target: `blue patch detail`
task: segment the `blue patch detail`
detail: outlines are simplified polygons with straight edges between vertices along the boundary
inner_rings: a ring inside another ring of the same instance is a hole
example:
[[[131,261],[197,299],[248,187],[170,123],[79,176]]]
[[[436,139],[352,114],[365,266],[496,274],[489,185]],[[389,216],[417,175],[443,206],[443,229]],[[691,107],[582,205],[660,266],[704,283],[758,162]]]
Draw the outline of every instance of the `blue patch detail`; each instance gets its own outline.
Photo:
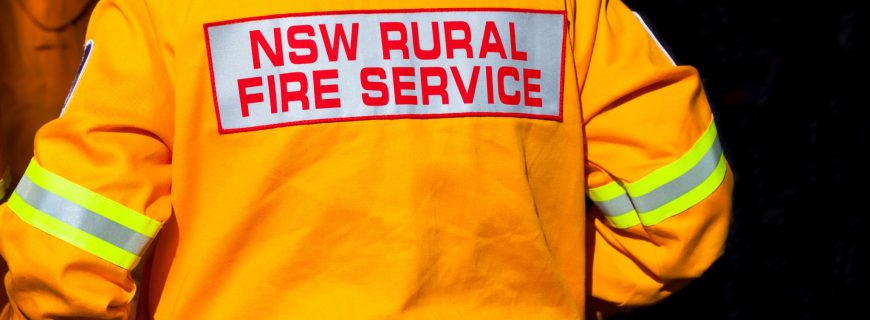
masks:
[[[84,46],[83,56],[75,76],[74,81],[68,94],[64,102],[63,107],[60,114],[62,116],[67,107],[70,100],[76,89],[89,60],[94,44],[93,40],[88,40]]]

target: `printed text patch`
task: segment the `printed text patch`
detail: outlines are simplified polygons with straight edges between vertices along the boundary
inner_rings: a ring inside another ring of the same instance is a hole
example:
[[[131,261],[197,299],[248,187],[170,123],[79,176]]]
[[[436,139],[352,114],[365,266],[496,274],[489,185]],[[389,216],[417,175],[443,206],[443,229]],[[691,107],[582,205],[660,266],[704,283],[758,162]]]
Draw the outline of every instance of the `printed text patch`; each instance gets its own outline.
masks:
[[[206,24],[205,29],[219,130],[226,133],[298,124],[373,119],[461,117],[466,116],[496,116],[519,117],[560,121],[562,116],[562,85],[565,48],[565,12],[494,9],[448,9],[424,11],[346,12],[301,14],[255,18]]]

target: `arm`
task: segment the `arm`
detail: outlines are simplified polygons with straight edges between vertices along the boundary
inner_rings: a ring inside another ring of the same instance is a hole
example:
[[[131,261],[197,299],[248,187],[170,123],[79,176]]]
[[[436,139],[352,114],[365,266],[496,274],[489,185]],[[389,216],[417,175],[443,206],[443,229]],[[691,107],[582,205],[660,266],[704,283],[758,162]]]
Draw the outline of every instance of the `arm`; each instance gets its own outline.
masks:
[[[120,1],[101,1],[93,13],[87,37],[93,44],[64,114],[41,128],[36,137],[34,158],[10,199],[0,210],[0,249],[9,266],[5,280],[11,303],[3,310],[2,319],[87,318],[106,319],[121,319],[126,317],[136,289],[129,272],[136,266],[140,257],[171,212],[169,195],[173,119],[172,94],[163,52],[144,2]]]
[[[8,184],[9,181],[7,161],[5,157],[5,128],[2,127],[3,119],[3,112],[4,106],[0,102],[0,175],[0,199],[0,203],[5,203],[6,199]],[[0,282],[0,306],[4,306],[8,303],[8,299],[6,295],[5,285]],[[8,269],[5,262],[1,256],[0,258],[0,274],[5,274]]]
[[[720,146],[714,121],[696,69],[686,66],[675,66],[638,17],[618,0],[579,4],[578,13],[587,12],[587,19],[596,22],[586,32],[575,28],[575,39],[583,42],[574,49],[590,51],[574,56],[589,57],[581,94],[587,146],[587,195],[593,204],[590,227],[589,289],[593,298],[590,305],[597,310],[607,312],[655,302],[667,296],[701,274],[722,254],[730,220],[732,178]]]

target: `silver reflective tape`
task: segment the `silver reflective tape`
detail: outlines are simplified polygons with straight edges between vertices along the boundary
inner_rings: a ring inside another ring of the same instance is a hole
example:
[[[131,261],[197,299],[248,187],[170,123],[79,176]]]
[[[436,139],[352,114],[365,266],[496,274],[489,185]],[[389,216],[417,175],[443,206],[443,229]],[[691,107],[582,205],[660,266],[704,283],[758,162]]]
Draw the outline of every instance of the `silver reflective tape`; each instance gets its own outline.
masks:
[[[723,152],[717,136],[712,146],[695,166],[679,177],[642,196],[636,197],[632,197],[632,201],[639,214],[652,211],[676,199],[697,187],[707,179],[715,170]]]
[[[150,238],[78,205],[36,185],[24,174],[15,191],[22,200],[32,207],[64,223],[101,239],[135,255],[140,255],[151,239]]]
[[[623,194],[619,196],[610,200],[601,202],[597,201],[593,201],[595,204],[606,216],[613,217],[619,216],[634,210],[634,208],[630,199],[627,194]]]
[[[222,133],[255,130],[279,126],[353,120],[411,118],[436,118],[466,116],[498,116],[561,120],[566,17],[564,12],[503,9],[440,9],[436,10],[417,10],[291,14],[205,24],[205,29],[218,122]]]

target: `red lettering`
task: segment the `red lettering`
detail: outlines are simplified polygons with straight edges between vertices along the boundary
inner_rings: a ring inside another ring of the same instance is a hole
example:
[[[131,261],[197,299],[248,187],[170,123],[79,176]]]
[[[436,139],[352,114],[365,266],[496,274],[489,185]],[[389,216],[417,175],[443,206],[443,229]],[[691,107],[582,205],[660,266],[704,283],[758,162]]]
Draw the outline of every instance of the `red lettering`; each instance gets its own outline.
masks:
[[[261,48],[273,66],[284,66],[283,53],[283,48],[279,28],[275,28],[273,31],[275,48],[272,48],[263,35],[260,30],[250,30],[249,35],[254,69],[261,69],[260,52]]]
[[[532,97],[530,93],[536,93],[540,94],[540,88],[541,88],[539,83],[531,83],[529,79],[535,79],[540,80],[541,76],[541,71],[537,69],[523,69],[523,75],[524,93],[525,105],[531,107],[542,107],[542,98]]]
[[[509,27],[511,47],[511,58],[515,60],[523,61],[527,61],[527,52],[519,51],[517,48],[516,36],[515,25],[513,22],[509,22]]]
[[[406,82],[401,80],[401,77],[415,77],[415,68],[411,67],[393,67],[393,87],[397,105],[417,105],[417,99],[416,95],[405,95],[401,92],[404,90],[415,90],[415,81]]]
[[[505,79],[509,76],[515,79],[518,83],[520,79],[518,70],[516,68],[508,66],[498,68],[499,92],[499,98],[502,103],[509,105],[519,105],[521,100],[519,91],[516,91],[513,95],[508,95],[505,90],[507,85]]]
[[[258,92],[258,93],[249,94],[246,90],[251,87],[263,86],[262,78],[258,77],[251,78],[244,78],[238,80],[238,89],[240,98],[241,112],[243,117],[249,117],[249,104],[263,102],[263,94]]]
[[[447,54],[447,58],[450,59],[454,58],[454,50],[465,50],[467,58],[473,58],[473,53],[471,43],[471,30],[469,24],[463,21],[444,21],[445,39],[445,49]],[[460,38],[454,38],[454,31],[460,31],[464,35]]]
[[[504,46],[495,24],[493,21],[487,21],[485,25],[484,30],[483,40],[481,46],[479,58],[486,58],[489,53],[494,52],[499,54],[502,59],[507,59],[506,53],[504,49]]]
[[[323,84],[322,81],[326,79],[338,79],[338,73],[337,69],[330,69],[328,70],[317,70],[313,71],[313,76],[315,100],[315,108],[319,109],[326,108],[339,108],[341,105],[340,98],[324,98],[323,95],[327,93],[338,93],[338,84]]]
[[[487,102],[490,104],[494,104],[493,81],[493,75],[492,68],[491,66],[487,66],[485,70],[486,74],[487,96]]]
[[[462,99],[465,104],[472,104],[474,96],[476,90],[480,67],[478,66],[473,66],[471,78],[467,86],[463,86],[464,83],[457,67],[453,66],[450,69],[458,88],[460,95]]]
[[[290,72],[281,74],[279,77],[282,105],[282,112],[289,112],[289,104],[294,101],[299,101],[303,110],[309,110],[309,101],[307,96],[308,88],[308,82],[305,74],[301,72]],[[299,84],[299,89],[292,91],[288,90],[288,86],[291,82],[295,82]]]
[[[287,39],[290,47],[296,49],[306,49],[310,52],[306,54],[299,54],[298,50],[289,52],[289,60],[294,64],[308,64],[316,62],[318,58],[318,55],[316,43],[311,37],[315,36],[315,31],[313,27],[309,25],[295,25],[289,27],[287,30]],[[302,39],[296,37],[301,34],[308,35],[308,38]]]
[[[355,61],[357,50],[359,23],[353,23],[351,27],[351,38],[349,43],[342,24],[336,24],[334,37],[331,42],[326,26],[320,23],[319,27],[325,48],[329,61],[336,62],[338,58],[339,42],[340,40],[349,61]]]
[[[447,86],[447,75],[445,70],[440,67],[420,67],[421,91],[422,101],[423,105],[430,105],[430,96],[437,95],[441,97],[441,104],[449,104],[448,94],[446,90]],[[434,85],[429,82],[430,77],[437,77],[439,80],[438,84]]]
[[[384,59],[391,59],[390,51],[395,50],[401,50],[404,59],[409,59],[409,50],[407,46],[408,34],[403,24],[399,22],[380,22],[381,45]],[[390,32],[399,32],[399,39],[392,40],[388,38]]]
[[[431,22],[432,30],[433,48],[428,50],[421,49],[421,44],[417,22],[412,22],[412,36],[414,44],[414,51],[415,55],[418,59],[425,60],[433,60],[439,58],[441,53],[440,36],[439,30],[437,22]]]
[[[386,72],[383,68],[375,67],[362,68],[360,75],[360,79],[363,90],[374,91],[381,93],[377,98],[368,93],[362,93],[362,99],[363,103],[368,106],[386,106],[389,102],[389,88],[387,84],[383,82],[373,82],[368,79],[372,76],[376,76],[379,80],[386,80],[387,77]]]
[[[277,102],[275,86],[275,76],[270,74],[267,78],[268,87],[271,111],[272,115],[273,114],[277,113]]]

